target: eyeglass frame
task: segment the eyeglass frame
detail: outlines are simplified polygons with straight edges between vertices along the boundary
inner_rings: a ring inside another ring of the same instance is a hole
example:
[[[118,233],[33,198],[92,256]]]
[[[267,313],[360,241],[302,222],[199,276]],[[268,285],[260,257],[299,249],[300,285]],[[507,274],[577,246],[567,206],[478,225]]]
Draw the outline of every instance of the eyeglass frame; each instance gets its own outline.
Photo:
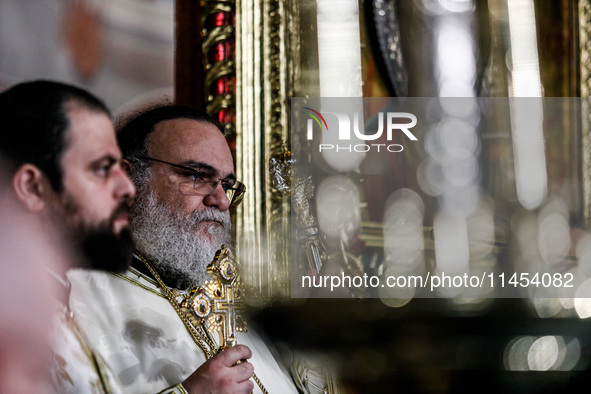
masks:
[[[203,195],[206,196],[212,193],[218,185],[218,184],[222,183],[222,188],[226,193],[228,189],[229,190],[235,190],[234,194],[229,202],[230,202],[230,207],[234,207],[240,204],[244,195],[246,191],[246,186],[241,182],[235,179],[234,180],[234,184],[227,188],[224,188],[224,183],[229,184],[229,181],[225,178],[221,178],[217,176],[213,175],[208,175],[209,177],[218,179],[213,185],[212,191]],[[147,156],[140,156],[139,159],[144,160],[153,161],[169,165],[192,173],[197,174],[201,172],[198,169],[169,162]],[[193,184],[197,183],[197,179],[195,179]],[[192,187],[195,189],[195,186]]]

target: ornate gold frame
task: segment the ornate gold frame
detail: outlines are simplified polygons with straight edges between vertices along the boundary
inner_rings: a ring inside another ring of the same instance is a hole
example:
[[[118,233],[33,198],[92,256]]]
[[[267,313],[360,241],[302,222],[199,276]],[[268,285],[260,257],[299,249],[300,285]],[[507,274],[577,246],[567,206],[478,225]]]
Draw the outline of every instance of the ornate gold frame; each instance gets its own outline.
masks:
[[[278,0],[237,0],[236,5],[236,132],[236,163],[238,175],[250,187],[237,213],[237,229],[240,260],[245,267],[245,282],[260,289],[264,298],[289,295],[289,222],[290,212],[288,200],[271,186],[268,170],[268,162],[271,157],[281,152],[283,141],[289,141],[290,99],[293,94],[293,80],[296,75],[294,49],[298,45],[292,32],[297,24],[297,8],[295,2]]]
[[[578,5],[578,19],[579,41],[578,45],[579,59],[579,79],[580,97],[587,98],[591,96],[591,0],[579,0]],[[591,220],[591,107],[588,100],[582,100],[581,113],[581,168],[582,198],[582,212],[585,226],[589,227]]]

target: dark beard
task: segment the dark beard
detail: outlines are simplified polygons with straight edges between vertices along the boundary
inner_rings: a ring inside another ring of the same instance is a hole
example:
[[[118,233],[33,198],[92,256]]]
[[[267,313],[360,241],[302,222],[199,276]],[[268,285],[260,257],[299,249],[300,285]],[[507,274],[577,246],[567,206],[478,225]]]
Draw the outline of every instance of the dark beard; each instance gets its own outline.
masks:
[[[82,264],[82,268],[87,268],[117,272],[121,273],[127,270],[131,262],[134,250],[134,246],[130,230],[126,228],[122,230],[119,234],[115,234],[113,228],[113,223],[120,214],[124,212],[129,212],[129,202],[122,202],[112,214],[110,218],[104,220],[97,225],[89,225],[82,222],[70,225],[70,236],[75,246],[80,252],[85,264]],[[79,209],[79,205],[69,196],[65,198],[64,206],[67,217],[74,217]]]
[[[104,228],[96,228],[89,231],[80,239],[81,243],[80,246],[87,263],[88,268],[122,273],[127,270],[130,264],[134,249],[130,231],[127,229],[122,230],[119,235],[114,235],[110,227]]]

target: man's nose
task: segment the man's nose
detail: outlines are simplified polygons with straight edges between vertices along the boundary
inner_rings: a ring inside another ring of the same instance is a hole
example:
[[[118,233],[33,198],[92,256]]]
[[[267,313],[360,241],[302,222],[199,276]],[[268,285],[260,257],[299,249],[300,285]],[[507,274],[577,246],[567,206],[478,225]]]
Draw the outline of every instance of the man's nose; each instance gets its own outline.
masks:
[[[215,206],[221,211],[226,211],[230,206],[230,202],[228,196],[223,188],[222,183],[218,181],[215,186],[212,192],[204,197],[203,201],[204,205],[209,206]]]
[[[115,171],[117,171],[114,191],[115,195],[118,199],[133,199],[136,193],[136,189],[133,183],[128,176],[126,172],[123,169],[119,168]]]

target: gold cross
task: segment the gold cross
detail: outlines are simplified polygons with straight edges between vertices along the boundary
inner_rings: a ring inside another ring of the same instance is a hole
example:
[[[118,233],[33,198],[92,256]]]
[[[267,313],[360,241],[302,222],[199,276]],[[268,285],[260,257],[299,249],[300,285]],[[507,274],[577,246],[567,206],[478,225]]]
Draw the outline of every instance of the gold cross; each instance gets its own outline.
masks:
[[[224,347],[230,347],[236,345],[237,342],[236,337],[236,318],[235,314],[241,307],[241,302],[235,300],[235,296],[233,287],[225,285],[221,296],[224,298],[214,299],[213,312],[222,317],[222,337],[225,342]]]
[[[215,255],[212,262],[207,266],[207,272],[215,280],[206,282],[203,286],[191,289],[189,294],[181,303],[181,307],[189,309],[192,313],[198,317],[198,322],[203,325],[210,332],[218,332],[220,336],[220,348],[228,348],[237,344],[236,333],[239,331],[246,332],[246,323],[243,319],[241,313],[243,309],[242,295],[243,291],[243,284],[239,275],[240,267],[230,251],[225,245]]]

